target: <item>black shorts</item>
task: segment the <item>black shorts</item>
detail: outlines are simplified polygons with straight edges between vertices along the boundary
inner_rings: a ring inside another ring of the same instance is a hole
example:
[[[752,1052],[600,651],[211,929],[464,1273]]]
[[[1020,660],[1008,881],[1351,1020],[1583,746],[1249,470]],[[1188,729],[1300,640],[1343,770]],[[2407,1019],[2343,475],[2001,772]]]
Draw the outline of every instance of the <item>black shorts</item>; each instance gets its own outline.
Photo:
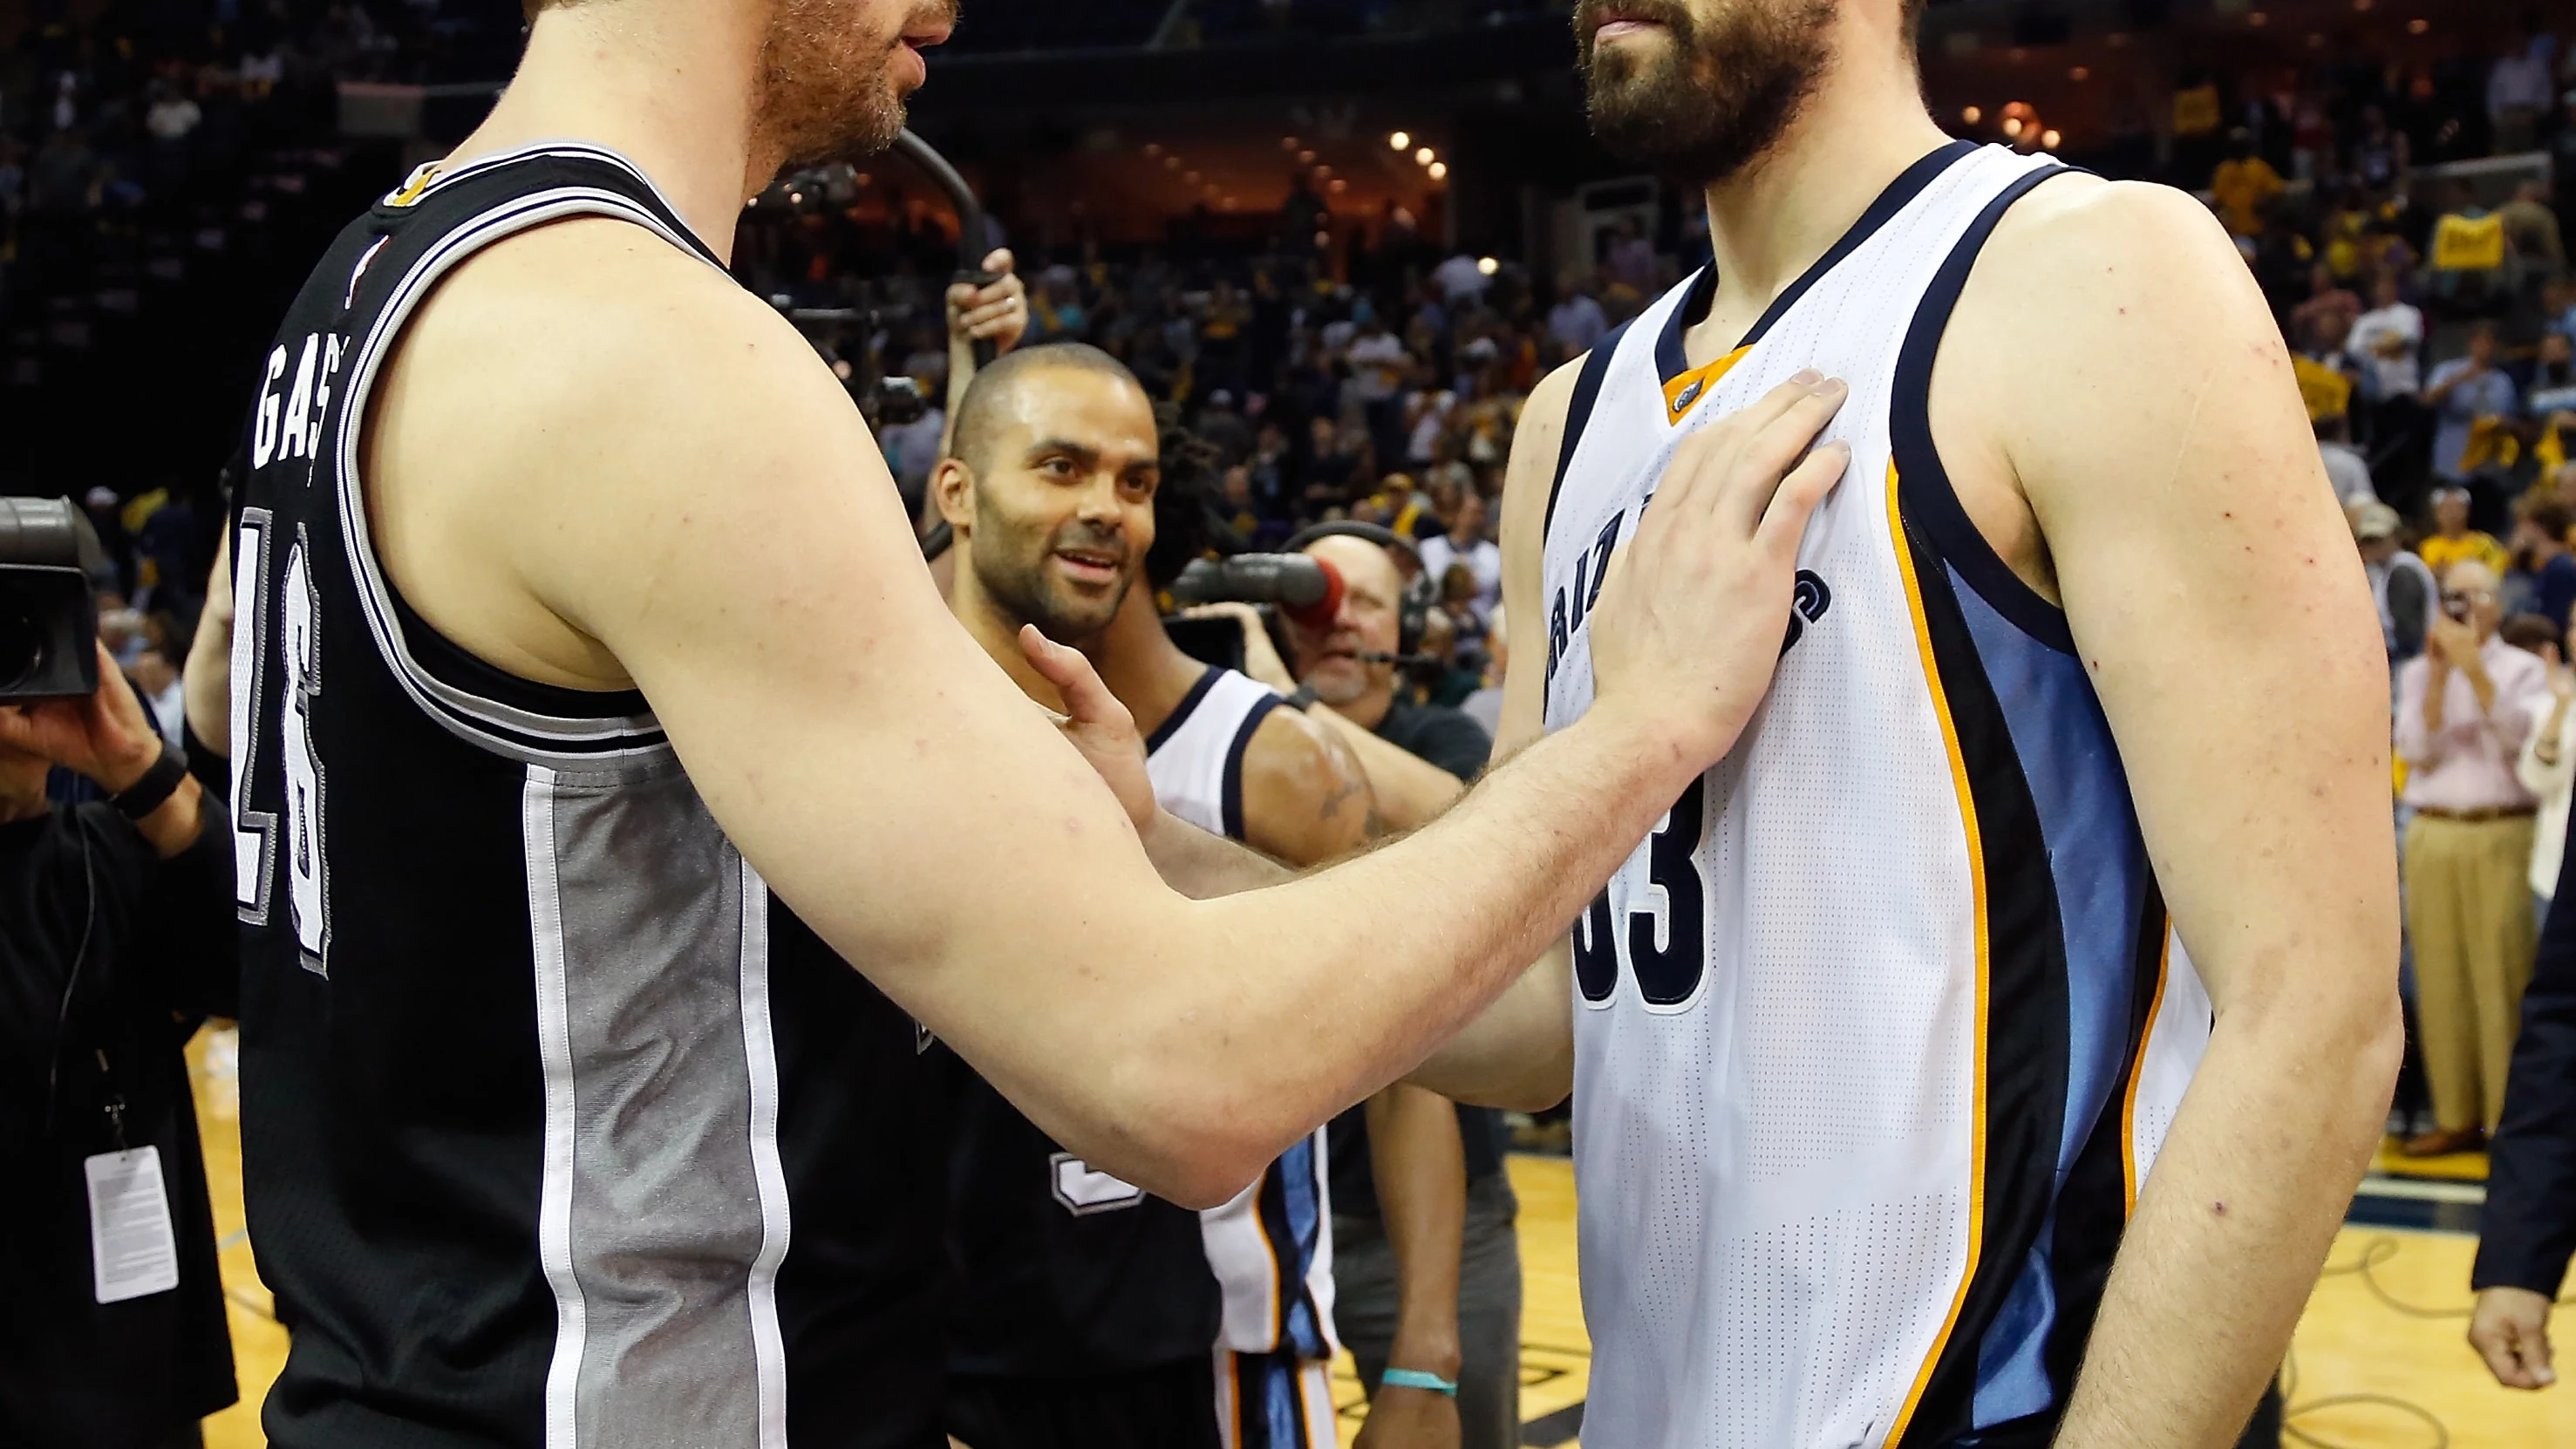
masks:
[[[1123,1373],[1060,1378],[1006,1378],[951,1373],[947,1386],[947,1430],[970,1449],[1220,1449],[1211,1361],[1197,1358],[1157,1368]]]

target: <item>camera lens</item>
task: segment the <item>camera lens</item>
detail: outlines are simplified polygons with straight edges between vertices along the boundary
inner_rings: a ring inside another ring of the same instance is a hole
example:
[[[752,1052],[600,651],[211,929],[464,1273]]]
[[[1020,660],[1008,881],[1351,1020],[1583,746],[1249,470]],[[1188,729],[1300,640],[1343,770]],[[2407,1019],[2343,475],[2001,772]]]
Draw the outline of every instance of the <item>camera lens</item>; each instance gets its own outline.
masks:
[[[18,688],[36,675],[44,663],[47,651],[47,633],[34,599],[23,591],[0,587],[0,691]]]

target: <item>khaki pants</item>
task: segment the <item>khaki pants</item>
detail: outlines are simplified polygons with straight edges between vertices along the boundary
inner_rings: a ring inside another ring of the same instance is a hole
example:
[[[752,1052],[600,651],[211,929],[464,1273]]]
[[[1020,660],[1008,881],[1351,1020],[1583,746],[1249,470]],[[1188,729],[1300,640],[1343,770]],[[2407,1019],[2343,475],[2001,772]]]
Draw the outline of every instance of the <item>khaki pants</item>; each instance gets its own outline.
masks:
[[[2532,816],[2471,822],[2417,816],[2408,827],[2405,845],[2406,918],[2414,954],[2422,1053],[2438,1125],[2445,1131],[2497,1126],[2524,991],[2532,972],[2537,934],[2527,877],[2535,830]]]

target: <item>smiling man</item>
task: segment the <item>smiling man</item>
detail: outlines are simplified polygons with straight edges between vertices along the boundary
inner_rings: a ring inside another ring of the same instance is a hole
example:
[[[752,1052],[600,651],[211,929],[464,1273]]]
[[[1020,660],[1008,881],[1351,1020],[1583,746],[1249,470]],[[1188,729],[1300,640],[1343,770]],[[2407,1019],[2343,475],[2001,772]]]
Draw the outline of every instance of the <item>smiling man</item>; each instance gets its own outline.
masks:
[[[2398,1048],[2384,659],[2277,330],[2227,236],[2192,198],[1946,137],[1924,111],[1909,0],[1588,0],[1575,15],[1595,134],[1612,153],[1702,189],[1715,259],[1535,391],[1517,431],[1502,519],[1510,654],[1501,753],[1576,727],[1598,707],[1598,590],[1617,549],[1662,510],[1662,464],[1718,416],[1802,368],[1849,380],[1831,437],[1853,449],[1853,470],[1806,535],[1784,656],[1758,721],[1672,809],[1545,966],[1419,1078],[1448,1094],[1535,1107],[1574,1091],[1585,1307],[1595,1349],[1584,1437],[1639,1449],[2224,1445],[2235,1438],[2275,1366],[2379,1131]]]

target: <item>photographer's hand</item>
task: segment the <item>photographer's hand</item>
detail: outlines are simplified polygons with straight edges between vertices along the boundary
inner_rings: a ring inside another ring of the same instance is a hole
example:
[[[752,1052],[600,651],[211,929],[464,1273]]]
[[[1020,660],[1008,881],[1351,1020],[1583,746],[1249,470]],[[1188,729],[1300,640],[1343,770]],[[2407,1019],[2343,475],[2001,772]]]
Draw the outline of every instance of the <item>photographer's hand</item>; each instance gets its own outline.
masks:
[[[1014,256],[1006,249],[996,249],[983,260],[984,271],[998,274],[998,280],[980,287],[967,283],[952,284],[946,291],[946,319],[952,349],[971,348],[974,341],[993,341],[997,354],[1010,351],[1025,333],[1029,318],[1026,283],[1014,273]]]
[[[146,715],[115,661],[103,644],[96,644],[100,685],[90,696],[42,700],[0,708],[0,743],[44,758],[90,778],[112,794],[131,788],[158,759],[165,743]]]

